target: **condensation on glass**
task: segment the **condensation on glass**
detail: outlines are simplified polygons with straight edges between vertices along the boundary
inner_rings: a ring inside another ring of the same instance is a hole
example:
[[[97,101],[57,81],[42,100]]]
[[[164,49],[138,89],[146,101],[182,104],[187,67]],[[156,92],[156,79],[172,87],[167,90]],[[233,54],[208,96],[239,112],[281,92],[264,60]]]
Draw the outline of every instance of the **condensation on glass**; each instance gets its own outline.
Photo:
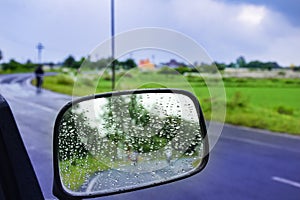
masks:
[[[201,164],[203,157],[203,140],[197,110],[192,100],[187,96],[175,93],[146,93],[115,96],[104,98],[100,98],[84,101],[74,105],[63,115],[59,128],[59,149],[58,153],[59,163],[59,171],[63,187],[72,194],[94,194],[121,191],[167,181],[181,177],[192,172]]]

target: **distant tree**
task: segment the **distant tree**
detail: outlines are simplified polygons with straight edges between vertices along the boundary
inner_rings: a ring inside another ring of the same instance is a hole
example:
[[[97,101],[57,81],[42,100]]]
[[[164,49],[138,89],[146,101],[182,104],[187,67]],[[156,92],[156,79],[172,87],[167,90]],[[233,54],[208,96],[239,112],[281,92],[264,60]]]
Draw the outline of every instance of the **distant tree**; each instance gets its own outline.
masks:
[[[137,67],[137,65],[134,61],[134,60],[130,58],[128,59],[123,62],[118,62],[116,59],[115,64],[121,66],[122,68],[127,70],[130,69]]]
[[[265,69],[270,70],[276,68],[282,68],[275,62],[266,62],[266,63],[258,61],[252,61],[248,63],[248,65],[247,63],[245,67],[249,68],[260,69]]]
[[[236,68],[236,64],[235,63],[231,63],[226,66],[229,68]]]
[[[242,56],[241,56],[237,58],[236,63],[238,67],[242,68],[246,66],[246,61],[244,57]]]
[[[23,66],[25,69],[31,69],[32,71],[32,69],[37,67],[39,65],[37,64],[32,63],[32,62],[29,58]]]
[[[84,61],[85,60],[83,56],[80,60],[75,62],[73,66],[73,68],[79,69]]]
[[[295,71],[299,72],[300,70],[300,66],[295,66],[294,68],[293,66],[293,71]]]
[[[36,67],[37,67],[37,64],[32,63],[29,59],[26,63],[20,63],[13,59],[12,59],[7,63],[3,63],[2,65],[2,69],[5,71],[9,70],[10,71],[26,72],[31,71]]]
[[[123,63],[123,68],[126,69],[131,69],[137,67],[137,65],[133,59],[130,58],[128,59],[124,62]]]
[[[80,68],[81,64],[83,63],[85,59],[83,57],[78,61],[76,61],[74,57],[71,55],[67,57],[63,63],[63,66],[71,68],[75,68],[76,69]]]
[[[256,67],[256,69],[261,68],[262,68],[263,63],[259,61],[252,61],[248,63],[246,67],[249,68],[255,69]]]
[[[194,67],[180,66],[174,69],[178,72],[178,73],[183,74],[187,72],[193,72],[197,73],[199,71]]]
[[[268,63],[264,63],[263,67],[266,69],[271,70],[271,69],[282,68],[275,62],[266,62]]]
[[[55,64],[52,62],[49,63],[50,69],[54,69],[53,68]]]
[[[98,61],[93,61],[91,60],[91,56],[88,56],[86,59],[82,58],[80,62],[82,63],[84,60],[84,64],[85,68],[94,69],[103,69],[107,68],[111,64],[112,60],[110,57],[106,58],[102,58],[97,60]]]
[[[100,69],[105,69],[112,61],[112,59],[110,58],[101,58],[101,59],[96,62],[96,63],[92,65],[94,69],[95,68]]]
[[[12,59],[7,63],[2,64],[2,69],[5,70],[16,70],[22,67],[22,64],[21,64],[13,59]]]
[[[26,64],[32,64],[32,62],[29,58],[26,62]]]
[[[3,58],[3,55],[1,49],[0,52],[0,62]]]
[[[215,65],[211,64],[201,63],[201,65],[197,67],[198,71],[204,73],[217,73],[217,67],[216,69]]]
[[[75,58],[71,55],[67,57],[63,63],[64,66],[72,68],[75,68],[76,64],[76,62]]]
[[[223,69],[224,71],[227,66],[226,64],[222,63],[216,63],[218,62],[215,63],[218,69],[218,70],[222,71]]]

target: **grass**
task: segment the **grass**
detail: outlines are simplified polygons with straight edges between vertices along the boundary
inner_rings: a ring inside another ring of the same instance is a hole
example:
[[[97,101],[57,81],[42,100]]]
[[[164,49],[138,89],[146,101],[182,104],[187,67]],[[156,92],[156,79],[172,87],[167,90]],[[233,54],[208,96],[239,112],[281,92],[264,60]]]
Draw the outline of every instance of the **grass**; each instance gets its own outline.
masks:
[[[226,89],[226,93],[229,98],[231,98],[235,93],[240,91],[244,95],[249,97],[249,103],[261,107],[266,107],[273,108],[277,106],[285,106],[290,107],[295,109],[299,109],[300,107],[300,87],[298,88],[278,88],[258,87],[254,87],[250,88],[246,87],[227,87]]]
[[[223,80],[225,84],[226,87],[242,87],[255,88],[259,87],[268,88],[291,88],[291,87],[295,88],[299,88],[300,86],[300,79],[279,78],[264,78],[266,79],[258,78],[224,78]]]
[[[226,122],[233,124],[271,130],[271,131],[282,132],[293,134],[300,134],[300,79],[289,79],[269,78],[265,79],[245,78],[223,78],[227,100]],[[205,83],[202,78],[196,77],[186,77],[169,74],[147,73],[141,73],[136,70],[135,71],[126,72],[122,77],[117,77],[116,86],[117,90],[141,88],[161,88],[166,87],[173,88],[177,88],[194,91],[200,102],[204,112],[206,119],[211,119],[211,101],[218,101],[217,97],[211,98]],[[84,75],[81,78],[85,81],[77,81],[73,92],[73,84],[70,82],[62,84],[60,79],[64,79],[60,76],[46,77],[44,87],[54,91],[71,95],[78,95],[78,96],[111,91],[111,82],[106,74],[104,79],[98,79],[97,75]],[[98,83],[97,86],[92,83]]]
[[[105,170],[108,170],[110,167],[105,164],[92,156],[91,157],[90,155],[85,158],[79,159],[74,160],[74,159],[63,161],[59,162],[60,174],[62,178],[62,183],[69,189],[73,191],[78,191],[80,188],[89,177],[93,175],[97,172]]]
[[[226,122],[232,124],[245,126],[263,129],[267,129],[272,131],[289,133],[294,134],[300,134],[300,122],[299,124],[300,116],[289,115],[283,114],[278,112],[274,109],[266,107],[261,107],[255,106],[250,104],[243,108],[227,109]]]

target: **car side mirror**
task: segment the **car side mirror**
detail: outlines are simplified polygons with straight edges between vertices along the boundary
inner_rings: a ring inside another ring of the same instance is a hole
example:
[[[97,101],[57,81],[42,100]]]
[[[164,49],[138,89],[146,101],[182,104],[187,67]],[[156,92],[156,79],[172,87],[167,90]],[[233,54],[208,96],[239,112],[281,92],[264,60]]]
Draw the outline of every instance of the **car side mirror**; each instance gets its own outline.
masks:
[[[204,118],[197,98],[192,94],[184,90],[166,89],[147,89],[143,90],[113,92],[80,98],[67,104],[59,113],[56,120],[54,130],[54,145],[53,149],[54,177],[53,194],[59,198],[76,199],[96,197],[140,189],[171,182],[191,176],[201,171],[208,162],[209,149]]]

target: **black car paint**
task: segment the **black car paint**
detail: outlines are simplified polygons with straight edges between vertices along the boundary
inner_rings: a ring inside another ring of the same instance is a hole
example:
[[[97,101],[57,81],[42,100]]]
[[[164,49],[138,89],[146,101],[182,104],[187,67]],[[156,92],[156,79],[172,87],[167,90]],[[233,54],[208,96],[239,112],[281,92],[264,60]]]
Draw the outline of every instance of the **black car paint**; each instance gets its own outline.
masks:
[[[0,164],[0,199],[19,200],[37,200],[44,199],[42,192],[35,173],[32,165],[23,142],[18,129],[14,118],[8,103],[0,94]]]

